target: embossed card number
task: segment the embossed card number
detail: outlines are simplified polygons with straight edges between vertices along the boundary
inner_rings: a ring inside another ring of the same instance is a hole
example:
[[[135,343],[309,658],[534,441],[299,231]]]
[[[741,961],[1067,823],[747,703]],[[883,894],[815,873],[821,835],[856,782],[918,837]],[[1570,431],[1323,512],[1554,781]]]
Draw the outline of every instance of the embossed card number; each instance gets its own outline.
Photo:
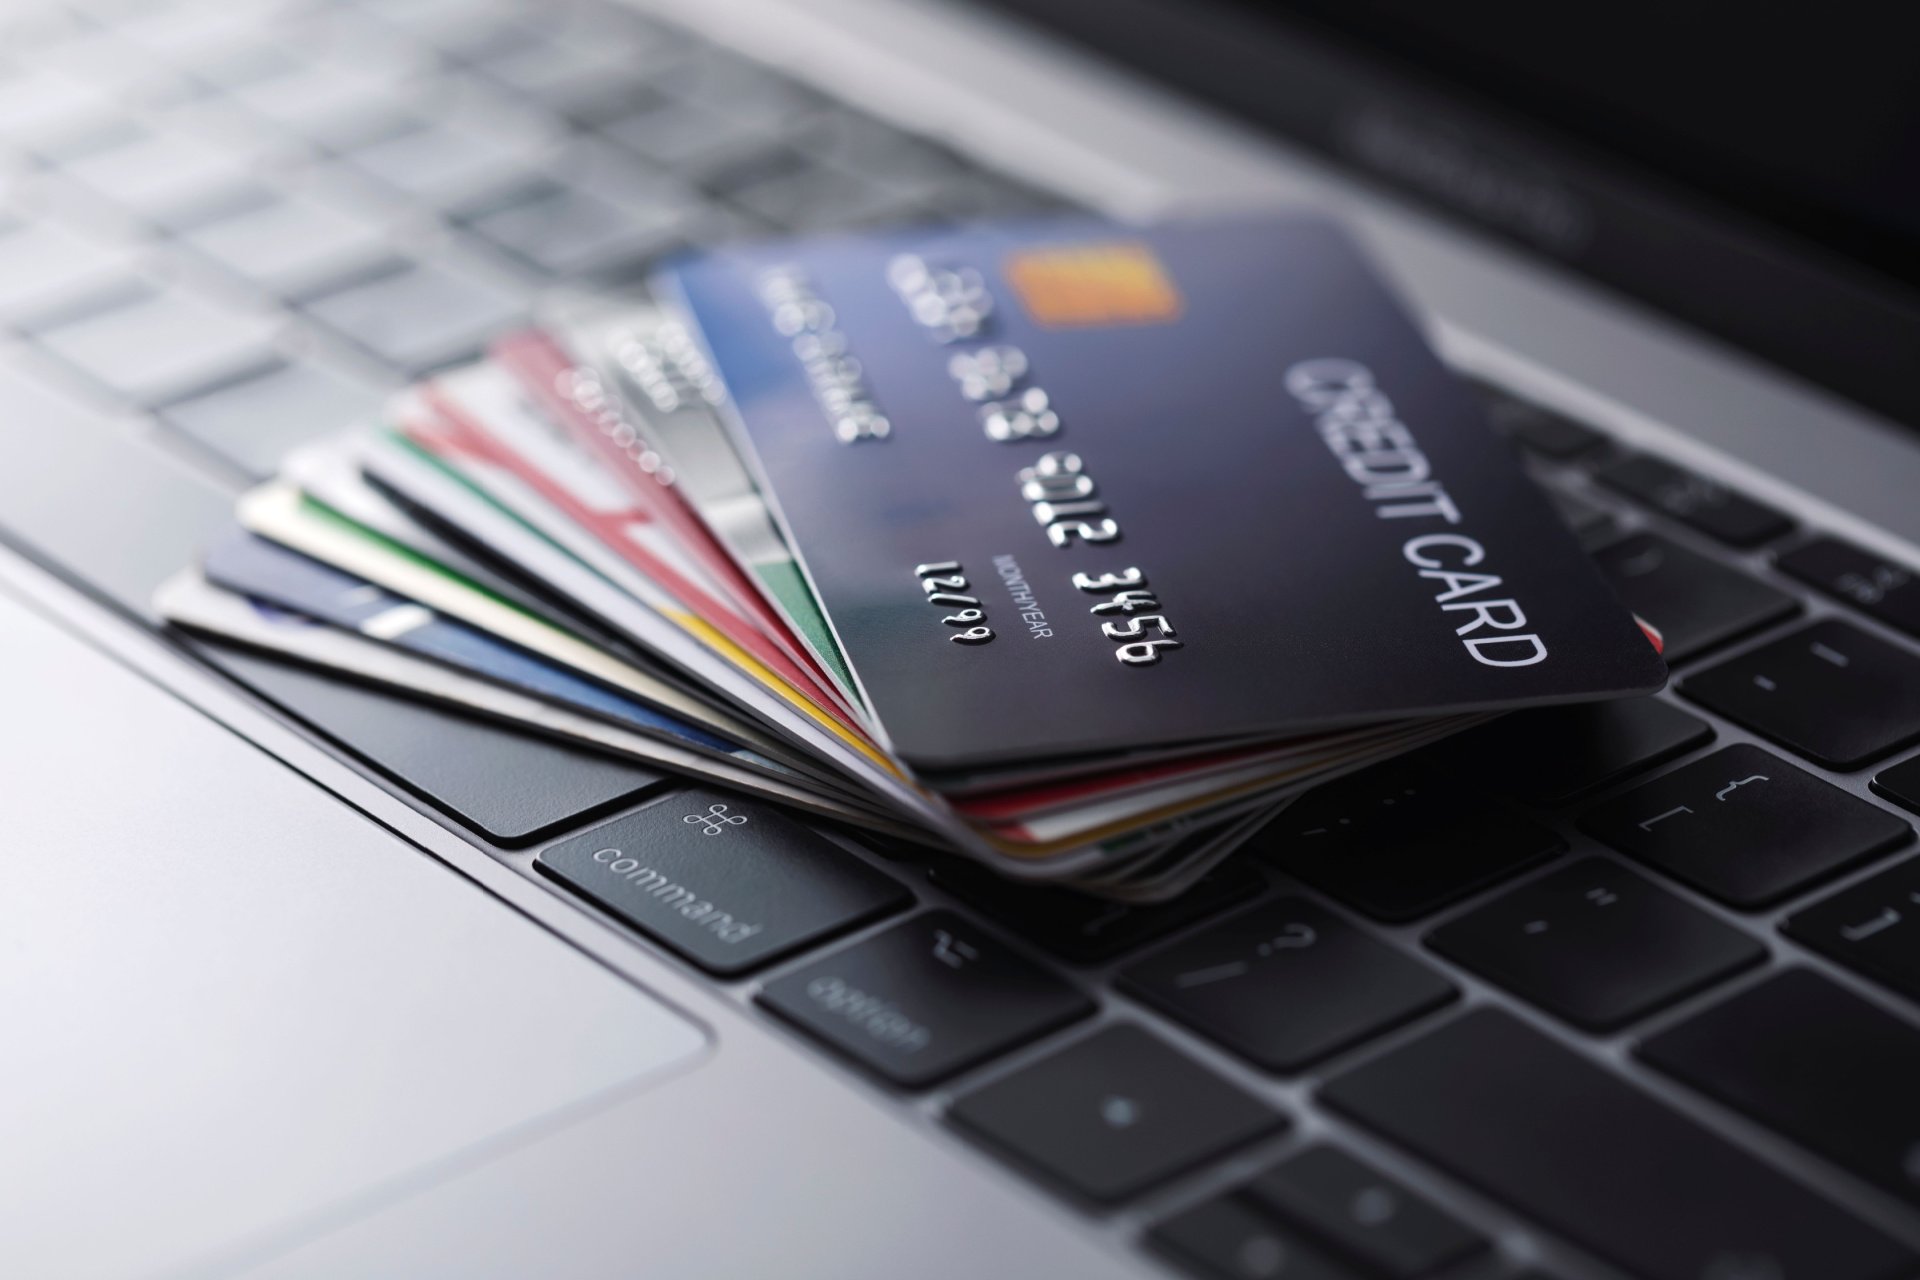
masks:
[[[1135,566],[1115,573],[1091,574],[1077,571],[1072,577],[1072,586],[1090,594],[1113,593],[1109,599],[1090,608],[1093,615],[1124,615],[1121,619],[1103,623],[1100,630],[1108,639],[1129,641],[1116,649],[1116,659],[1130,667],[1158,664],[1162,651],[1183,647],[1174,627],[1163,613],[1143,611],[1160,609],[1157,596],[1147,589],[1146,575]]]

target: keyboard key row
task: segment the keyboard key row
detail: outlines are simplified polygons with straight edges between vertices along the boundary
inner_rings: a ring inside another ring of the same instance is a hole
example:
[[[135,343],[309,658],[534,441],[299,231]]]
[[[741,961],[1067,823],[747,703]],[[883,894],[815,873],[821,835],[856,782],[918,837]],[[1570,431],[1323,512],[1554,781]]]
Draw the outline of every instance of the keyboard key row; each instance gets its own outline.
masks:
[[[1291,1073],[1443,1006],[1457,995],[1451,984],[1424,965],[1302,898],[1283,898],[1240,911],[1129,963],[1120,973],[1121,989],[1269,1072]],[[1610,1031],[1763,961],[1767,952],[1752,939],[1615,863],[1591,857],[1507,893],[1430,933],[1427,945],[1543,1009],[1589,1030]],[[917,1028],[907,1041],[930,1038],[971,999],[969,985],[936,971],[940,984],[887,984],[873,959],[856,954],[820,961],[834,1005],[850,1002]],[[955,1069],[940,1065],[927,1078],[914,1070],[926,1045],[910,1048],[906,1066],[888,1057],[895,1046],[854,1038],[840,1046],[900,1083],[924,1082]],[[817,1018],[793,993],[806,985],[791,977],[762,998],[830,1040],[852,1034],[843,1021]],[[993,1051],[972,1049],[983,1038],[1009,1047],[1024,1040],[969,1031],[947,1037],[970,1063]],[[961,944],[936,938],[933,948],[955,974],[968,971]],[[884,956],[898,945],[873,941]],[[806,999],[818,1002],[822,988],[806,991]],[[1042,976],[1041,989],[1060,985]]]

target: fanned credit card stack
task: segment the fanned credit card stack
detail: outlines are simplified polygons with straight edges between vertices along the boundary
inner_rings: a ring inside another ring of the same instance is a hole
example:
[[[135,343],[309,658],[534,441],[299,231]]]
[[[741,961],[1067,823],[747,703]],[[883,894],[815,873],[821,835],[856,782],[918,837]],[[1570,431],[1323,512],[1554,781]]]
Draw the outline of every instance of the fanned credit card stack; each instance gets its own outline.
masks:
[[[159,609],[175,623],[980,862],[1007,875],[1134,901],[1178,893],[1301,791],[1510,708],[1649,693],[1665,681],[1657,640],[1623,609],[1460,384],[1341,230],[1318,216],[1285,214],[1131,227],[1084,219],[922,229],[747,247],[680,260],[652,280],[650,304],[604,305],[495,342],[484,360],[437,375],[395,399],[389,418],[306,449],[238,504],[236,529],[161,590]]]

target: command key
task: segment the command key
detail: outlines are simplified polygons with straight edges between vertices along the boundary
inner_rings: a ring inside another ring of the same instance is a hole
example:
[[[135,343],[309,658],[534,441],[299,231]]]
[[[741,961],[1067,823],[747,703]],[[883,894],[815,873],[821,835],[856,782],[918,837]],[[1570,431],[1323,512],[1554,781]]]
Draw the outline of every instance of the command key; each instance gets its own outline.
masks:
[[[725,792],[697,789],[681,792],[540,852],[537,868],[713,974],[740,974],[816,941],[907,907],[912,897],[901,884],[774,809]]]

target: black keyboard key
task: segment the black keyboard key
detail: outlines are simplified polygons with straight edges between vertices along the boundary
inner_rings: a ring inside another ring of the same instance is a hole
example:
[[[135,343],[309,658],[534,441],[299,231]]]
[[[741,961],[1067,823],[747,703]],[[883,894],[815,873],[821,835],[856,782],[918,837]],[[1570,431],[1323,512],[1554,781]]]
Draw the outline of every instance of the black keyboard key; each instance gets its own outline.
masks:
[[[1920,737],[1920,658],[1838,619],[1828,618],[1686,679],[1681,692],[1706,706],[1829,768],[1856,769]]]
[[[1333,1081],[1320,1091],[1321,1100],[1631,1274],[1651,1280],[1696,1280],[1746,1274],[1777,1280],[1903,1280],[1920,1259],[1880,1231],[1649,1096],[1607,1069],[1500,1011],[1481,1008]]]
[[[540,852],[535,866],[709,972],[736,975],[910,904],[911,896],[900,884],[765,804],[725,792],[694,788]]]
[[[1489,1247],[1486,1239],[1423,1197],[1342,1150],[1329,1145],[1317,1145],[1297,1153],[1253,1180],[1242,1192],[1248,1198],[1288,1218],[1365,1265],[1367,1274],[1394,1280],[1418,1280]]]
[[[1592,553],[1594,560],[1626,606],[1661,632],[1664,658],[1672,664],[1798,612],[1800,604],[1784,592],[1654,534],[1638,533]]]
[[[1636,1051],[1644,1061],[1808,1147],[1859,1177],[1920,1206],[1920,1053],[1920,1029],[1807,969],[1777,974],[1647,1041]]]
[[[764,1005],[883,1077],[910,1088],[930,1084],[1091,1013],[1094,1004],[1074,986],[1008,948],[954,913],[938,911],[919,915],[826,956],[769,983],[756,997]]]
[[[1156,1225],[1148,1234],[1148,1244],[1202,1280],[1359,1280],[1358,1274],[1333,1260],[1262,1210],[1237,1195],[1224,1195],[1198,1204]]]
[[[1498,389],[1482,385],[1486,396],[1490,423],[1496,431],[1513,439],[1532,451],[1556,460],[1569,460],[1594,451],[1607,442],[1600,432],[1570,418]]]
[[[1121,972],[1123,989],[1268,1070],[1289,1073],[1443,1005],[1456,996],[1452,985],[1421,963],[1302,898],[1286,898],[1254,906],[1136,960]]]
[[[1215,869],[1191,888],[1165,902],[1146,904],[1119,903],[1068,890],[1020,884],[986,869],[958,863],[942,864],[931,873],[934,882],[966,900],[1023,939],[1071,961],[1090,964],[1110,959],[1252,897],[1265,886],[1261,875],[1248,864],[1235,859]]]
[[[1878,807],[1849,794],[1755,745],[1737,744],[1679,768],[1597,808],[1580,825],[1596,838],[1733,906],[1752,909],[1772,904],[1814,883],[1901,845],[1912,835],[1908,824]]]
[[[1498,787],[1523,800],[1544,805],[1563,803],[1660,764],[1710,741],[1714,731],[1703,721],[1658,698],[1643,697],[1515,712],[1455,739],[1436,755],[1472,785]]]
[[[1284,1116],[1136,1026],[1116,1023],[961,1097],[947,1112],[949,1120],[1092,1201],[1109,1202],[1125,1199],[1218,1155],[1285,1126]]]
[[[1427,938],[1428,945],[1547,1011],[1590,1030],[1608,1031],[1763,960],[1766,950],[1751,938],[1627,869],[1598,857],[1584,859],[1523,886],[1436,929]]]
[[[1595,478],[1671,518],[1727,544],[1743,548],[1756,546],[1788,533],[1793,527],[1791,519],[1710,479],[1651,456],[1639,454],[1598,470]]]
[[[1783,928],[1791,936],[1850,969],[1920,1001],[1920,859],[1908,859],[1789,917]]]
[[[1880,621],[1915,636],[1920,636],[1920,579],[1913,570],[1835,538],[1823,537],[1776,557],[1776,567],[1828,594],[1853,605]]]
[[[1871,788],[1879,794],[1910,810],[1920,812],[1920,757],[1916,757],[1883,770],[1872,779]]]
[[[1284,811],[1249,842],[1255,850],[1281,868],[1369,916],[1391,922],[1416,918],[1565,850],[1565,842],[1554,832],[1413,763],[1397,762],[1367,770],[1318,788]]]
[[[526,845],[633,800],[664,780],[660,774],[627,761],[522,732],[222,644],[194,640],[193,645],[208,660],[456,820],[500,845]]]

